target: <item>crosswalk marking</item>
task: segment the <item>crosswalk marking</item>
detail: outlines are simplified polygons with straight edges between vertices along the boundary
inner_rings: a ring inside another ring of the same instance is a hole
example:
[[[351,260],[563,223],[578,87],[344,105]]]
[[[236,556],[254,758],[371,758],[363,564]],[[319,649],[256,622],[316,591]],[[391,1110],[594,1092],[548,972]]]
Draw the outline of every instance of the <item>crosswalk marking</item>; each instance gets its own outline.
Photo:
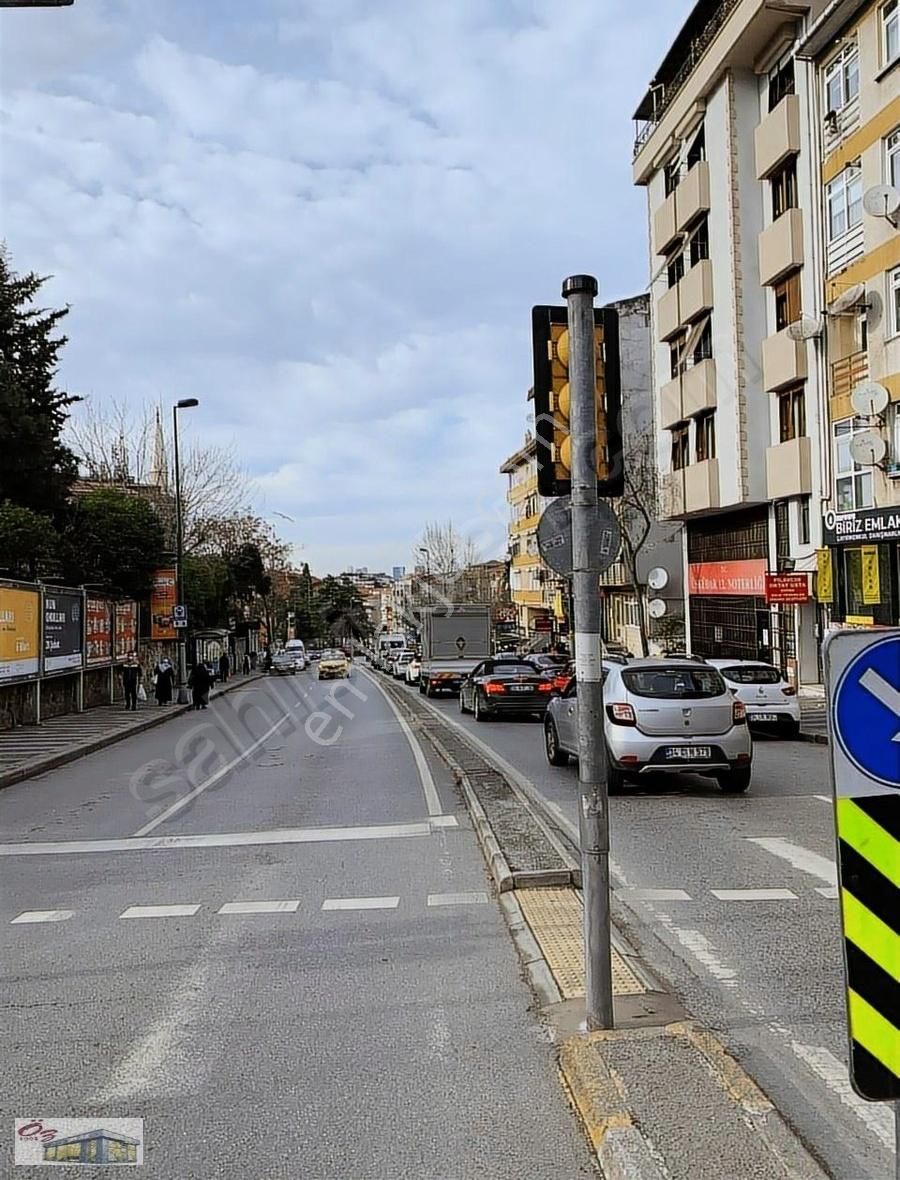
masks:
[[[681,889],[647,888],[630,887],[615,890],[615,895],[623,900],[644,901],[688,901],[692,900],[688,893]]]
[[[829,885],[837,885],[837,869],[834,861],[809,850],[802,846],[780,837],[745,837],[748,841],[786,861],[799,870],[815,877]]]
[[[466,904],[480,904],[489,902],[488,894],[483,891],[431,894],[427,895],[427,907]]]
[[[300,905],[300,900],[282,900],[280,901],[266,901],[234,902],[223,904],[217,912],[222,915],[237,914],[286,913],[295,913]]]
[[[889,1109],[863,1100],[852,1090],[846,1065],[824,1047],[807,1045],[794,1041],[791,1046],[793,1051],[864,1124],[889,1150],[894,1144],[894,1121]]]
[[[13,918],[10,924],[32,924],[63,921],[71,919],[76,911],[68,910],[42,910],[40,911],[26,911]]]
[[[326,899],[322,904],[322,911],[347,910],[360,910],[393,909],[398,908],[400,900],[399,896],[391,897],[371,897]]]
[[[724,901],[764,901],[787,900],[798,900],[797,895],[788,889],[770,888],[759,888],[757,889],[714,889],[710,890],[713,896]]]
[[[175,904],[168,905],[137,905],[129,907],[119,915],[120,919],[158,918],[165,917],[185,917],[194,916],[201,908],[200,904],[179,905]]]
[[[816,893],[825,898],[831,900],[837,900],[839,895],[838,888],[835,884],[835,886],[829,886],[817,887],[815,890]]]

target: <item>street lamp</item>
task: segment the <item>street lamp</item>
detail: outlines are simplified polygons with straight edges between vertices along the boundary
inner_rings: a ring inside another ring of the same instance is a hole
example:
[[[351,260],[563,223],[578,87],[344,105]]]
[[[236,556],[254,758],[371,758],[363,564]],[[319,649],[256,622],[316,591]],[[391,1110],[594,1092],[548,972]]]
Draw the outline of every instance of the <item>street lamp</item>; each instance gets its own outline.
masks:
[[[198,398],[186,398],[178,401],[173,407],[173,428],[176,506],[176,577],[177,597],[179,605],[184,605],[183,562],[183,527],[181,493],[181,479],[178,434],[178,411],[199,406]],[[188,704],[185,627],[179,629],[178,644],[178,704]]]
[[[38,8],[70,6],[74,3],[74,0],[0,0],[0,8]]]

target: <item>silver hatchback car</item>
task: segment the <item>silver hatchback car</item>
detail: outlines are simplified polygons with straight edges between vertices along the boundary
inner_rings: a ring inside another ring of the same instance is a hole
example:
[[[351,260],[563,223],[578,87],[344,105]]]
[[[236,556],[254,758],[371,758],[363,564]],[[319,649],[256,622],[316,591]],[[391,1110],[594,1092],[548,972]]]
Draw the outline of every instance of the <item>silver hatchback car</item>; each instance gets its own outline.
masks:
[[[604,727],[609,760],[609,789],[620,789],[627,777],[656,773],[689,772],[715,777],[723,792],[745,792],[751,783],[752,743],[743,702],[733,696],[718,670],[702,662],[687,660],[646,659],[606,668],[604,695]],[[564,694],[549,701],[544,726],[546,756],[552,765],[562,765],[577,754],[577,683],[573,681]]]

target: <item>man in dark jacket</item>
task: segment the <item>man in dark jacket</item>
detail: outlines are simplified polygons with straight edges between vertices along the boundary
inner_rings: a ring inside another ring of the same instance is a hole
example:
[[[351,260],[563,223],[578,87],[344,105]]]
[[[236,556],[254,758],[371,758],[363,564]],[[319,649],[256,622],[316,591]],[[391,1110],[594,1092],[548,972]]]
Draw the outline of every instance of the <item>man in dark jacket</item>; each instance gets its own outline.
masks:
[[[122,677],[126,710],[137,711],[137,694],[142,672],[141,667],[134,652],[129,652],[122,670]]]
[[[212,676],[204,664],[198,661],[192,669],[187,682],[192,691],[192,702],[194,710],[207,708],[209,690],[212,683]]]
[[[219,677],[223,683],[227,682],[230,671],[230,660],[227,652],[222,652],[219,661]]]

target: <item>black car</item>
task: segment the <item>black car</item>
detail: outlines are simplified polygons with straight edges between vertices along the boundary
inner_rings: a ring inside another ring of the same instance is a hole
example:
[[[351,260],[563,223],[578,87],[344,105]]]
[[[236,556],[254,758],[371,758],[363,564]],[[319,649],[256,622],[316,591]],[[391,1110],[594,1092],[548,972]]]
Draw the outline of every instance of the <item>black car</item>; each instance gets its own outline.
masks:
[[[572,660],[569,655],[550,653],[536,653],[521,657],[525,662],[531,665],[538,671],[552,676],[559,670],[563,669]]]
[[[462,713],[473,712],[476,721],[484,721],[494,717],[518,715],[532,715],[542,718],[553,690],[553,678],[540,672],[531,663],[520,659],[492,658],[481,663],[462,681],[459,697],[459,708]]]

